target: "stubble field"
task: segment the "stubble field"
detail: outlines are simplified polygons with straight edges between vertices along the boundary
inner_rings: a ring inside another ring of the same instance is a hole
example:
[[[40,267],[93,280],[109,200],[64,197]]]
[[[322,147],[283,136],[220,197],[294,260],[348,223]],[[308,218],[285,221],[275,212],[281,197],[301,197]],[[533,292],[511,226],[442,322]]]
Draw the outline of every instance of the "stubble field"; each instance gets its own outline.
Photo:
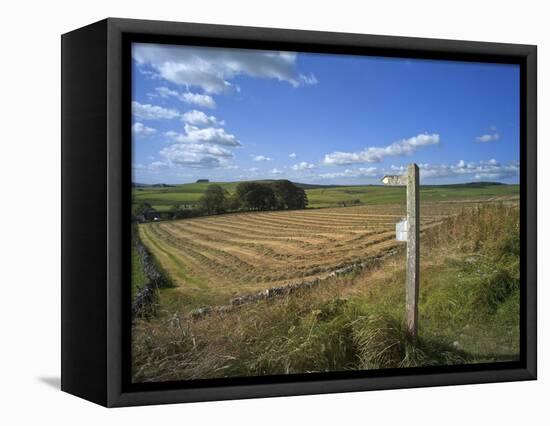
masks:
[[[363,263],[370,259],[394,252],[406,243],[395,241],[395,224],[406,214],[402,205],[372,205],[366,206],[274,212],[239,213],[190,219],[143,224],[139,226],[139,238],[149,249],[162,267],[169,275],[174,286],[161,292],[162,305],[169,306],[174,310],[185,311],[207,305],[227,304],[233,297],[270,288],[317,279],[322,279],[343,268]],[[421,230],[435,225],[464,208],[465,203],[424,203],[422,207]]]

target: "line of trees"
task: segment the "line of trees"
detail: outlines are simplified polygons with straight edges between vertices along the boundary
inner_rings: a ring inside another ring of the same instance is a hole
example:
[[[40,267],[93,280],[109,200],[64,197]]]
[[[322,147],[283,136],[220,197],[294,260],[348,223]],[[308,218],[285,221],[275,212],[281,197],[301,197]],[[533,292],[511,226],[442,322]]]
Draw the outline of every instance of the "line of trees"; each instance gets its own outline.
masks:
[[[257,182],[253,181],[249,182],[242,182],[237,185],[235,192],[231,195],[219,185],[213,184],[209,186],[201,198],[199,205],[202,210],[207,214],[218,214],[230,211],[259,211],[293,209],[302,209],[306,208],[308,203],[307,196],[304,190],[287,180],[279,180],[271,183]]]
[[[133,219],[139,222],[169,219],[179,219],[241,211],[261,211],[295,209],[305,209],[308,204],[307,196],[304,190],[287,180],[278,180],[271,183],[254,181],[238,183],[235,192],[231,194],[218,184],[210,184],[201,197],[197,205],[190,206],[174,205],[169,211],[158,212],[148,203],[141,203],[133,207]]]

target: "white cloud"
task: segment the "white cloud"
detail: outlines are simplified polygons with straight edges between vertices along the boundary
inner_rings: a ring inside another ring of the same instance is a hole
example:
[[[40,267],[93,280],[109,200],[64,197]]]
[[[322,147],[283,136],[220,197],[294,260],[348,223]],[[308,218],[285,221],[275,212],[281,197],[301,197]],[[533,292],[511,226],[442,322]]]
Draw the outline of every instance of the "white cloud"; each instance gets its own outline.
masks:
[[[315,166],[315,165],[304,161],[294,165],[290,168],[295,171],[301,171],[310,170],[316,167]]]
[[[180,113],[174,109],[170,109],[159,106],[148,104],[142,104],[136,101],[132,101],[132,112],[134,116],[140,119],[145,120],[149,120],[170,119],[175,118],[180,116]]]
[[[248,169],[250,172],[258,172],[259,170],[260,169],[256,167],[253,167]]]
[[[440,140],[439,134],[427,134],[425,133],[395,142],[385,147],[370,147],[358,152],[334,152],[330,154],[326,154],[323,161],[324,165],[347,165],[361,163],[370,163],[381,162],[386,156],[393,156],[408,155],[412,154],[420,147],[439,144]]]
[[[202,143],[216,145],[221,145],[233,147],[243,146],[238,139],[232,134],[228,133],[222,128],[216,128],[212,127],[204,128],[200,128],[186,123],[184,126],[185,133],[181,134],[173,131],[167,131],[164,135],[179,143]]]
[[[355,178],[376,177],[381,175],[384,173],[376,167],[369,167],[367,168],[346,169],[342,172],[328,173],[323,173],[318,175],[318,177],[326,179],[343,178]]]
[[[179,92],[170,89],[166,87],[156,87],[155,90],[157,95],[163,98],[174,97],[179,97]]]
[[[483,142],[481,143],[496,141],[500,139],[500,134],[497,132],[494,133],[486,134],[476,137],[476,141],[479,142]]]
[[[290,156],[289,157],[293,159],[297,157],[297,154],[296,153],[292,153],[288,155]]]
[[[318,84],[318,81],[316,77],[312,74],[308,75],[300,74],[299,77],[299,81],[304,84],[307,85],[314,85]]]
[[[271,174],[274,174],[279,175],[285,173],[281,170],[276,168],[274,168],[271,170]]]
[[[419,164],[420,174],[421,179],[448,178],[454,178],[460,181],[485,180],[498,180],[516,177],[519,175],[519,162],[515,161],[506,164],[502,164],[495,159],[491,159],[486,161],[472,162],[466,163],[463,159],[452,165],[440,164],[428,164],[430,163]],[[406,166],[402,165],[392,165],[388,168],[379,168],[375,167],[359,168],[350,168],[343,171],[331,173],[324,173],[317,175],[318,178],[325,179],[352,178],[380,178],[384,175],[389,174],[404,174],[406,171]]]
[[[252,77],[274,79],[286,82],[295,87],[305,84],[314,84],[318,81],[312,74],[308,76],[297,74],[296,63],[297,54],[292,52],[256,51],[252,50],[219,48],[198,47],[152,44],[134,44],[132,51],[132,56],[141,67],[149,66],[164,79],[184,87],[198,87],[210,94],[222,93],[235,88],[230,80],[240,75],[244,75]]]
[[[217,106],[213,98],[209,95],[196,93],[188,92],[181,93],[175,90],[170,89],[166,87],[157,87],[154,94],[149,94],[150,97],[154,97],[159,96],[163,98],[174,97],[185,103],[199,106],[200,107],[213,109]]]
[[[462,177],[479,180],[496,180],[515,177],[519,175],[519,162],[515,161],[507,164],[502,164],[493,158],[487,161],[471,162],[467,163],[461,159],[456,165],[443,165],[419,164],[420,174],[421,178]]]
[[[144,124],[140,122],[137,122],[132,125],[132,133],[137,137],[145,136],[149,136],[156,133],[156,129],[144,125]]]
[[[161,170],[169,168],[169,166],[167,163],[160,161],[153,161],[149,166],[149,170]]]
[[[196,143],[180,143],[172,145],[161,150],[159,154],[164,158],[164,162],[157,162],[163,164],[168,167],[181,167],[204,168],[209,168],[226,167],[230,166],[230,161],[233,157],[233,152],[219,146]]]
[[[180,95],[179,99],[186,103],[196,105],[200,107],[213,109],[217,106],[214,100],[211,96],[205,94],[201,94],[189,92],[185,92]]]
[[[271,158],[263,155],[256,155],[258,156],[254,156],[253,159],[255,161],[271,161]]]
[[[196,110],[192,110],[187,112],[182,115],[182,120],[188,123],[193,125],[208,126],[221,126],[225,125],[225,121],[219,121],[213,116],[207,116],[204,112]]]

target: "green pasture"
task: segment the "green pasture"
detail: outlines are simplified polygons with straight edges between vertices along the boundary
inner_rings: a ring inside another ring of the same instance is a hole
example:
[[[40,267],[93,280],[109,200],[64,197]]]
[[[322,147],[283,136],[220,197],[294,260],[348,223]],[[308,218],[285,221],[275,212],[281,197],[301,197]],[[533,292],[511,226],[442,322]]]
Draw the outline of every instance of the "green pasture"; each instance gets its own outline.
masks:
[[[355,186],[325,186],[296,184],[305,188],[309,203],[309,207],[313,208],[359,204],[388,204],[405,202],[405,187],[388,187],[375,185]],[[221,186],[230,193],[234,192],[238,182],[212,182],[208,183],[193,183],[177,185],[169,187],[141,187],[133,189],[133,197],[134,203],[147,202],[159,211],[167,211],[174,205],[188,204],[193,205],[197,203],[208,186],[215,183]],[[445,185],[436,185],[422,186],[420,191],[421,201],[447,201],[471,199],[486,199],[494,197],[505,197],[519,194],[519,185],[509,185],[489,183],[471,183],[469,184]]]

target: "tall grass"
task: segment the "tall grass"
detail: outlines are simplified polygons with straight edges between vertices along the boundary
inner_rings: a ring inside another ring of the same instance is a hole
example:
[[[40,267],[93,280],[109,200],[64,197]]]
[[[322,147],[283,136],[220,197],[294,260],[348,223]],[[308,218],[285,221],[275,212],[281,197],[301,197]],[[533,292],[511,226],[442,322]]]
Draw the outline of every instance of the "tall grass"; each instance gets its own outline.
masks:
[[[303,290],[286,297],[243,306],[236,310],[224,313],[217,312],[195,320],[167,309],[154,319],[136,321],[133,332],[134,381],[182,380],[203,378],[389,368],[488,362],[516,359],[519,351],[519,215],[517,207],[501,204],[465,210],[436,228],[431,228],[422,235],[419,338],[413,341],[406,334],[403,322],[404,312],[404,257],[394,258],[378,269],[336,278],[313,290]]]

